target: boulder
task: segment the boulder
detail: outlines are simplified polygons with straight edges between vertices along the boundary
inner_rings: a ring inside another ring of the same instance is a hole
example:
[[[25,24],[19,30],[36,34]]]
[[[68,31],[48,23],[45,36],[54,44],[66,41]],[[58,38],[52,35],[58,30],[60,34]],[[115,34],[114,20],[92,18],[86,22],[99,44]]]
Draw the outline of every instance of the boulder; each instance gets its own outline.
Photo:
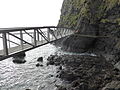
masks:
[[[13,63],[22,64],[26,62],[27,61],[23,58],[13,58]]]
[[[13,62],[18,64],[22,64],[26,62],[27,61],[23,58],[26,56],[25,52],[21,52],[16,54],[13,56]]]
[[[25,52],[21,52],[16,54],[12,57],[15,58],[19,58],[17,57],[21,58],[24,58],[26,56]]]
[[[43,62],[43,57],[40,57],[36,60],[39,62]]]

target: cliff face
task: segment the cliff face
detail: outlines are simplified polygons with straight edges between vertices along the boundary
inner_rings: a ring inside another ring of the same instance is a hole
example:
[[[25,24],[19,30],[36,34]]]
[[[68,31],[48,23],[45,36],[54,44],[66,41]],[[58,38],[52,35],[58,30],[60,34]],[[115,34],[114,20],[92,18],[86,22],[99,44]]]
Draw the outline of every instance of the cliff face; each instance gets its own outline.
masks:
[[[64,0],[63,5],[61,11],[61,15],[58,26],[61,26],[68,27],[76,29],[80,29],[80,27],[82,24],[83,23],[95,24],[100,23],[112,22],[120,24],[120,0]]]
[[[63,41],[63,46],[64,50],[72,51],[77,52],[84,52],[90,50],[94,51],[95,52],[107,54],[111,55],[111,58],[108,59],[112,59],[118,54],[120,54],[120,0],[64,0],[63,5],[61,11],[61,16],[58,25],[59,26],[72,28],[78,31],[77,34],[71,36],[70,36]],[[92,38],[80,37],[78,34],[88,35],[99,36],[105,36],[107,37],[96,38]],[[119,57],[117,55],[117,60],[118,62]]]

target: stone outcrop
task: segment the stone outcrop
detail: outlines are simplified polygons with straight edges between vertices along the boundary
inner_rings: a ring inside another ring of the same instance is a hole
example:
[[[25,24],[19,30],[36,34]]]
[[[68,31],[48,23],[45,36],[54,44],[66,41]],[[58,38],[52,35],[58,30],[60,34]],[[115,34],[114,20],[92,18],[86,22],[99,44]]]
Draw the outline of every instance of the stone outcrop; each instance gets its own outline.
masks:
[[[66,56],[68,55],[58,57],[54,56],[49,59],[48,58],[49,64],[56,65],[61,65],[65,66],[65,69],[61,70],[61,71],[57,77],[59,77],[62,79],[71,83],[69,87],[63,86],[62,88],[66,89],[67,90],[119,90],[120,88],[120,59],[120,0],[64,0],[63,5],[61,10],[61,14],[60,19],[58,25],[60,27],[65,27],[73,29],[75,33],[73,35],[69,36],[63,40],[62,45],[62,49],[66,51],[77,52],[90,52],[94,53],[98,56],[97,57],[93,57],[85,55],[86,56],[77,56],[71,55],[73,56]]]
[[[13,56],[13,63],[22,64],[26,62],[25,57],[26,56],[25,52],[21,52]]]
[[[64,67],[62,69],[58,69],[58,75],[55,77],[58,77],[62,79],[64,81],[65,81],[69,82],[64,85],[58,87],[58,90],[119,90],[120,88],[120,71],[113,66],[110,62],[106,61],[106,59],[102,56],[98,56],[82,55],[83,56],[77,55],[64,55],[60,56],[56,55],[51,55],[48,59],[48,63],[51,65],[56,65],[62,67],[60,66]]]
[[[80,52],[84,52],[94,46],[96,47],[93,47],[97,49],[100,51],[106,51],[106,50],[110,51],[114,49],[115,50],[120,50],[120,39],[119,41],[120,35],[120,0],[64,0],[63,5],[61,11],[61,16],[59,21],[58,26],[64,27],[68,27],[74,29],[72,30],[77,30],[77,32],[75,31],[77,34],[87,35],[98,36],[107,36],[112,38],[91,38],[81,37],[78,35],[67,37],[63,42],[63,49],[67,50],[68,51],[75,51],[76,53],[76,47],[79,51]],[[75,46],[78,44],[78,47]]]

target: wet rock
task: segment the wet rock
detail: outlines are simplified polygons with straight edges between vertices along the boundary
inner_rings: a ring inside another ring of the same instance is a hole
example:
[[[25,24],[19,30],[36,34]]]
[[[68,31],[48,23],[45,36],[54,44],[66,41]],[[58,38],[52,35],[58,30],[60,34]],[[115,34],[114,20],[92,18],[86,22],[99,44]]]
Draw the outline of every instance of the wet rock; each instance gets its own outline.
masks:
[[[43,65],[39,63],[37,63],[36,66],[37,67],[41,66],[42,68],[43,66]]]
[[[85,83],[79,83],[81,84],[74,89],[77,90],[89,90],[88,87],[89,86]],[[94,90],[93,88],[92,90]]]
[[[53,77],[53,75],[51,74],[48,76]]]
[[[106,83],[110,82],[114,79],[115,80],[120,80],[118,79],[119,77],[119,70],[117,76],[115,73],[116,71],[114,70],[114,66],[110,63],[102,56],[101,55],[97,56],[83,55],[82,56],[78,55],[63,55],[61,56],[57,56],[55,59],[51,60],[55,62],[53,63],[59,62],[60,64],[60,68],[57,76],[55,77],[58,77],[65,81],[66,81],[70,83],[72,83],[68,86],[72,88],[69,90],[101,90],[101,87],[103,87],[107,84]],[[61,66],[65,67],[61,69]],[[60,59],[60,60],[58,59],[59,57]],[[49,59],[48,63],[50,61]],[[68,88],[67,85],[66,88]]]
[[[94,45],[92,45],[95,39],[94,38],[82,37],[78,36],[80,35],[72,35],[68,37],[63,41],[62,49],[65,51],[74,52],[79,52],[80,53],[85,52],[90,48],[92,48],[90,47]]]
[[[105,74],[104,76],[104,80],[112,80],[112,79],[111,75]]]
[[[75,87],[79,86],[80,82],[79,80],[74,80],[76,81],[73,81],[71,85],[73,87]]]
[[[60,75],[56,75],[56,78],[60,77],[58,76]]]
[[[60,75],[60,79],[61,77],[63,79],[71,82],[77,79],[78,79],[77,75],[71,72],[63,71],[62,71]]]
[[[62,66],[59,66],[59,70],[62,70]]]
[[[13,58],[13,63],[22,64],[26,62],[27,61],[22,58]]]
[[[22,64],[26,62],[27,61],[23,58],[26,56],[25,52],[20,52],[22,53],[15,54],[13,57],[13,63]]]
[[[120,70],[117,68],[112,69],[117,72],[119,72]]]
[[[106,85],[102,90],[120,90],[120,81],[113,81],[107,84]]]
[[[36,60],[39,62],[43,62],[43,57],[40,57]]]
[[[32,90],[30,89],[25,89],[28,90]]]
[[[61,57],[60,57],[57,55],[50,55],[47,60],[48,60],[48,63],[46,64],[51,65],[56,65],[57,66],[61,64]]]
[[[54,65],[55,64],[54,61],[50,61],[46,64],[49,65]]]
[[[17,57],[21,58],[24,58],[26,56],[25,52],[21,52],[19,53],[14,55],[13,58],[19,58]]]
[[[62,86],[60,86],[56,89],[59,90],[67,90],[66,87]]]

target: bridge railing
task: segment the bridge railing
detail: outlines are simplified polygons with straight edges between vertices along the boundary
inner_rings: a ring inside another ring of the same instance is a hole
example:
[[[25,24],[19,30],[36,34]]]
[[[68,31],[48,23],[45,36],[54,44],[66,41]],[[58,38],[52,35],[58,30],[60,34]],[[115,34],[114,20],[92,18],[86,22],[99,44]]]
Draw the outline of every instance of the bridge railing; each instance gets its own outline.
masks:
[[[50,26],[48,27],[29,27],[13,28],[0,28],[0,55],[2,56],[6,56],[21,52],[22,51],[26,51],[36,47],[41,46],[48,43],[54,42],[54,41],[69,35],[73,33],[73,31],[71,29],[58,27]]]

